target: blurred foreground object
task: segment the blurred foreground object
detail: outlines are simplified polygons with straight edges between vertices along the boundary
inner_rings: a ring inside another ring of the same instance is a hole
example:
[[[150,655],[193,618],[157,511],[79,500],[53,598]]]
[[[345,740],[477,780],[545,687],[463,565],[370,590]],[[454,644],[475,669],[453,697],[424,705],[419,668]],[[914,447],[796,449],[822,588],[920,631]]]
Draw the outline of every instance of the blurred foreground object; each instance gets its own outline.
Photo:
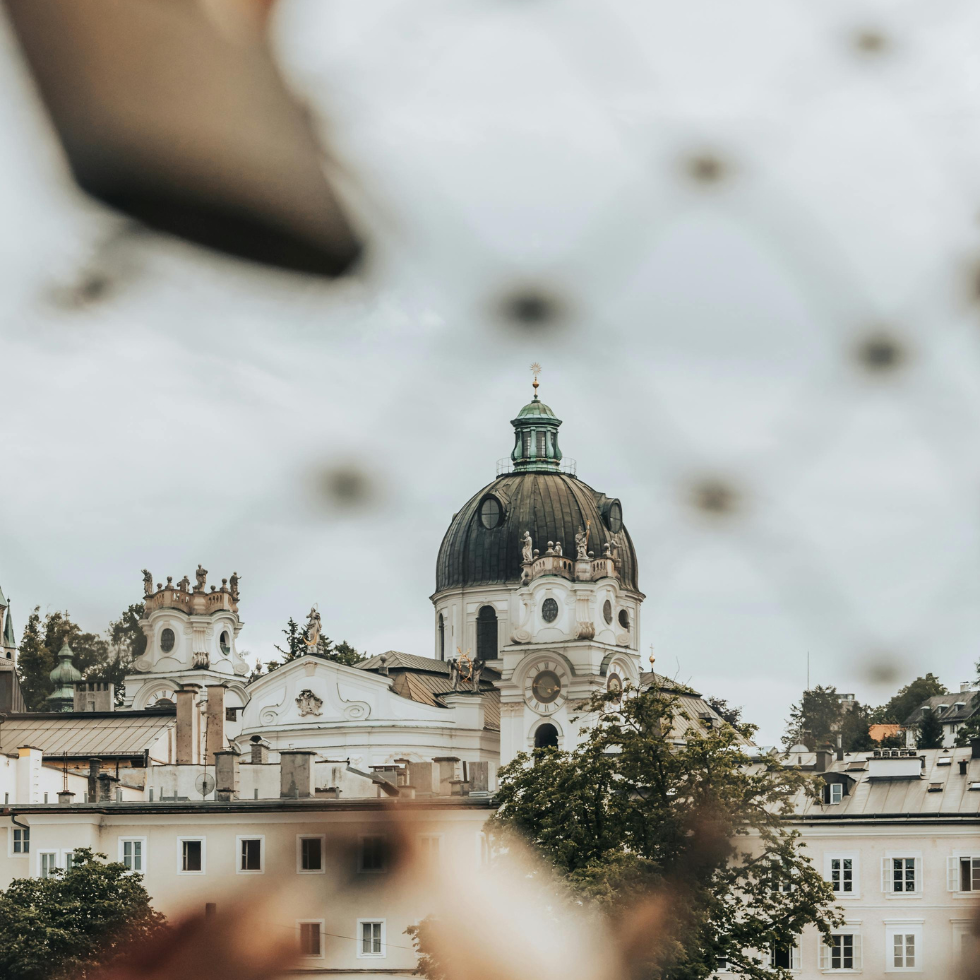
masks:
[[[264,36],[269,0],[233,4],[190,0],[103,0],[80,4],[73,0],[5,0],[6,8],[63,145],[76,181],[89,194],[153,227],[230,254],[297,271],[336,276],[348,270],[361,250],[325,177],[323,154],[301,107],[287,91],[273,63]]]

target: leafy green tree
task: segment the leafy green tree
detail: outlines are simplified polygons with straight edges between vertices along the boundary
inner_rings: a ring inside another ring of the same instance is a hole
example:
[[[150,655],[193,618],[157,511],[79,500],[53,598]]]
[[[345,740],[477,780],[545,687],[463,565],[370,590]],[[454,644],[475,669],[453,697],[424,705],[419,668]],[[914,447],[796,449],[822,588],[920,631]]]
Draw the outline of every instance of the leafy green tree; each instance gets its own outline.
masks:
[[[881,717],[875,719],[876,721],[897,723],[904,725],[915,710],[931,697],[948,694],[948,689],[931,671],[923,677],[919,677],[898,691],[881,709]]]
[[[97,975],[117,957],[124,943],[145,941],[164,926],[164,917],[152,909],[141,875],[129,873],[122,863],[105,863],[105,856],[86,849],[75,850],[75,863],[69,871],[57,870],[48,878],[15,879],[0,896],[0,975],[6,980],[83,980]]]
[[[306,653],[306,642],[308,635],[305,628],[300,628],[296,621],[290,616],[286,628],[282,631],[286,638],[286,649],[276,644],[275,648],[283,655],[284,662],[289,662]]]
[[[19,649],[17,667],[21,688],[28,711],[41,710],[44,705],[44,700],[53,688],[48,676],[55,665],[55,658],[45,644],[41,623],[39,606],[35,608],[29,615],[24,628]]]
[[[346,640],[335,646],[329,638],[322,634],[319,637],[315,650],[311,651],[308,645],[309,633],[305,627],[301,628],[291,616],[286,627],[282,632],[286,638],[286,648],[276,645],[275,649],[283,655],[282,663],[287,663],[301,656],[309,654],[351,666],[367,658],[351,646]],[[270,672],[280,666],[280,661],[271,661],[266,664],[266,672]],[[254,680],[263,673],[259,663],[248,680]]]
[[[805,744],[811,752],[823,746],[836,746],[838,734],[841,738],[841,746],[844,751],[857,751],[872,748],[872,743],[868,731],[870,719],[868,709],[856,702],[842,700],[835,687],[818,687],[805,691],[799,703],[792,705],[783,744],[788,748],[795,744]]]
[[[702,734],[691,731],[681,746],[669,739],[677,699],[655,688],[615,703],[609,694],[595,695],[586,707],[592,719],[582,746],[571,753],[548,749],[520,755],[499,772],[498,808],[491,825],[517,832],[545,854],[575,894],[614,917],[635,905],[640,897],[658,889],[669,893],[679,929],[665,963],[647,965],[645,977],[693,980],[710,976],[724,955],[735,972],[750,978],[789,978],[789,972],[769,965],[769,956],[751,952],[793,942],[806,925],[814,924],[826,937],[841,920],[830,887],[802,853],[798,834],[783,819],[793,812],[793,804],[812,784],[812,777],[780,766],[775,759],[767,766],[751,766],[734,729],[727,725]]]
[[[918,726],[917,739],[917,747],[923,749],[937,749],[942,747],[944,734],[942,724],[935,712],[930,711],[926,713]]]

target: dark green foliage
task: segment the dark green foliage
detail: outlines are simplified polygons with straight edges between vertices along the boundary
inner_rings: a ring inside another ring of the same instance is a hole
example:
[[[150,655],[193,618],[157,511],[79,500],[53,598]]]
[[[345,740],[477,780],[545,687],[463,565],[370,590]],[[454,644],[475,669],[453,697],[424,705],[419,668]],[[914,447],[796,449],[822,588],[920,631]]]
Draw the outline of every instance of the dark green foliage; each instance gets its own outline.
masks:
[[[143,603],[130,606],[117,621],[110,623],[106,639],[93,633],[83,632],[66,610],[49,613],[41,620],[38,606],[30,614],[22,637],[18,659],[18,671],[27,709],[38,711],[47,710],[46,698],[54,689],[48,675],[58,662],[57,656],[66,640],[73,652],[73,663],[86,679],[115,683],[118,701],[124,692],[122,682],[131,662],[145,651],[146,639],[137,623],[144,611]]]
[[[412,925],[405,929],[405,934],[409,936],[418,955],[418,960],[415,973],[424,977],[428,980],[447,980],[447,967],[442,963],[433,951],[433,944],[430,939],[430,931],[436,920],[432,917],[426,917],[416,925]]]
[[[943,744],[943,725],[935,713],[931,711],[926,713],[918,726],[917,741],[917,747],[921,749],[934,749],[941,748]]]
[[[67,871],[58,871],[48,878],[15,879],[0,896],[0,976],[7,980],[84,980],[97,974],[116,957],[124,943],[145,941],[164,925],[163,916],[153,910],[139,874],[129,874],[121,863],[104,863],[105,856],[81,848],[74,853],[79,864]]]
[[[309,635],[307,628],[301,628],[291,616],[282,632],[286,638],[286,648],[276,645],[275,649],[283,655],[282,661],[271,661],[266,663],[266,672],[271,672],[283,663],[287,663],[303,655],[310,655],[352,666],[367,658],[345,641],[335,646],[329,638],[321,633],[314,651],[307,646]],[[263,674],[262,664],[258,663],[247,680],[251,682]]]
[[[916,709],[932,697],[949,693],[947,689],[931,671],[923,677],[919,677],[904,687],[879,710],[880,717],[876,717],[875,721],[905,724]]]
[[[493,824],[518,833],[545,854],[576,894],[614,917],[634,906],[638,897],[659,889],[668,891],[680,930],[667,949],[667,965],[648,964],[643,977],[694,980],[709,976],[725,954],[737,973],[752,978],[790,977],[790,973],[770,967],[768,957],[748,952],[790,942],[810,923],[826,934],[839,919],[830,887],[802,853],[799,838],[781,819],[792,812],[792,801],[808,790],[813,778],[777,764],[752,767],[735,730],[728,725],[700,734],[689,731],[685,744],[677,745],[664,736],[671,731],[676,699],[656,688],[616,704],[606,695],[597,695],[587,707],[595,720],[582,747],[571,753],[548,749],[520,756],[500,771],[499,808]]]
[[[977,714],[967,720],[957,732],[955,744],[961,747],[970,746],[973,740],[980,738],[980,714]],[[976,708],[976,703],[979,696],[974,694],[971,700],[971,707]]]
[[[834,686],[824,687],[818,686],[805,692],[800,702],[791,707],[789,720],[783,741],[786,749],[795,744],[805,744],[810,751],[827,746],[836,747],[839,734],[844,752],[870,749],[872,744],[868,731],[870,721],[868,709],[854,701],[843,701]]]

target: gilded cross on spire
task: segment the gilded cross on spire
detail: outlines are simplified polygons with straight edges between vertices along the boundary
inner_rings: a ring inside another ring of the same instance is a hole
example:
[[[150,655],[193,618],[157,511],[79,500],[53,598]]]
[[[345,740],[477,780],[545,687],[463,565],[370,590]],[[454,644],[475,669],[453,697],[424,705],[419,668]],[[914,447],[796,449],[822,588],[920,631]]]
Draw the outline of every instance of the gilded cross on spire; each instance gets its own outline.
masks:
[[[538,377],[542,370],[541,365],[537,362],[535,362],[530,365],[530,369],[534,376],[534,378],[532,386],[534,390],[534,400],[537,400],[537,390],[539,386]]]

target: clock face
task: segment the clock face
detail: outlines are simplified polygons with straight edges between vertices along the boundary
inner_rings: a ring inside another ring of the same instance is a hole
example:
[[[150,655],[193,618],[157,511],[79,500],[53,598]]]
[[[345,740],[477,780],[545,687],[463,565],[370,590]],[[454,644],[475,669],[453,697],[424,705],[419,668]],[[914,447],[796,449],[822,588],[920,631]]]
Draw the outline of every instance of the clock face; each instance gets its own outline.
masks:
[[[525,680],[524,689],[525,702],[537,713],[543,715],[550,715],[561,707],[565,700],[565,673],[558,663],[546,661],[538,665],[537,672]]]

